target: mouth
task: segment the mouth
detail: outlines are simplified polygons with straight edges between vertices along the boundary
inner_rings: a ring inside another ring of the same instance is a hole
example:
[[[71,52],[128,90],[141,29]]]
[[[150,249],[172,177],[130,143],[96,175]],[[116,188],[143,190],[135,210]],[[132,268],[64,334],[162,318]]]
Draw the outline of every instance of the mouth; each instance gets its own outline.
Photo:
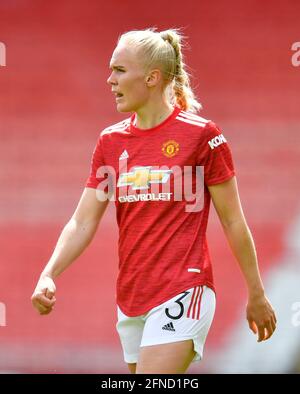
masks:
[[[123,96],[123,94],[118,92],[112,92],[116,95],[115,96],[116,101],[120,101],[120,100]]]

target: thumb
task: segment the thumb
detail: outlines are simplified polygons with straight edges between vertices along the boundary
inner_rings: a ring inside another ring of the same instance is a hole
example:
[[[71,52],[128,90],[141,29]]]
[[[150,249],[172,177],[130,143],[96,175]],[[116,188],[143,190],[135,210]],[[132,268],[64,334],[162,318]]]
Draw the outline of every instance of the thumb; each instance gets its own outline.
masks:
[[[48,299],[52,299],[55,293],[54,291],[47,288],[45,294],[45,295]]]
[[[56,291],[56,287],[52,279],[47,278],[45,289],[45,295],[48,299],[52,299]]]

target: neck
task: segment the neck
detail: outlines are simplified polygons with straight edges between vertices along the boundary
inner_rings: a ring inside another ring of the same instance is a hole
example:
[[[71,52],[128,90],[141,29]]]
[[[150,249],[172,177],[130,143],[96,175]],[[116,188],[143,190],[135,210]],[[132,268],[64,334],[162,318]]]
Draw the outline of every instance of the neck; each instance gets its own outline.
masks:
[[[147,129],[152,128],[163,122],[166,118],[170,116],[174,109],[172,105],[165,100],[161,101],[161,100],[156,101],[152,100],[152,102],[148,104],[144,107],[137,110],[136,113],[136,127],[142,129]]]

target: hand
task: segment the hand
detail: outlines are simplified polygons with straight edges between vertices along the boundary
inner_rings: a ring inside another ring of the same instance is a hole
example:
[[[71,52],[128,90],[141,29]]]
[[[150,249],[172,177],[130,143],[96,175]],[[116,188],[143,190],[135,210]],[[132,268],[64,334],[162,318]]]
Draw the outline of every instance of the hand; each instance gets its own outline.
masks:
[[[253,332],[254,334],[258,334],[258,342],[264,341],[270,338],[274,332],[276,328],[277,319],[276,318],[275,313],[270,303],[266,297],[264,295],[256,297],[249,297],[247,308],[247,318],[249,327]]]
[[[49,314],[52,310],[56,301],[55,295],[56,287],[53,280],[49,276],[45,276],[40,278],[32,296],[31,299],[33,305],[38,311],[42,315]]]

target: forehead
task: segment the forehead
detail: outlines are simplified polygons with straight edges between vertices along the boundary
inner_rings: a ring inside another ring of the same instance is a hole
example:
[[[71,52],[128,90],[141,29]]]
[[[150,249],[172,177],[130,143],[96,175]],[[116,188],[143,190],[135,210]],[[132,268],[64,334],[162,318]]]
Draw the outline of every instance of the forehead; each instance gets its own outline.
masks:
[[[137,54],[135,50],[129,46],[124,44],[125,43],[119,43],[115,49],[112,55],[110,62],[110,67],[117,66],[131,67],[135,66],[136,67],[139,63]]]

